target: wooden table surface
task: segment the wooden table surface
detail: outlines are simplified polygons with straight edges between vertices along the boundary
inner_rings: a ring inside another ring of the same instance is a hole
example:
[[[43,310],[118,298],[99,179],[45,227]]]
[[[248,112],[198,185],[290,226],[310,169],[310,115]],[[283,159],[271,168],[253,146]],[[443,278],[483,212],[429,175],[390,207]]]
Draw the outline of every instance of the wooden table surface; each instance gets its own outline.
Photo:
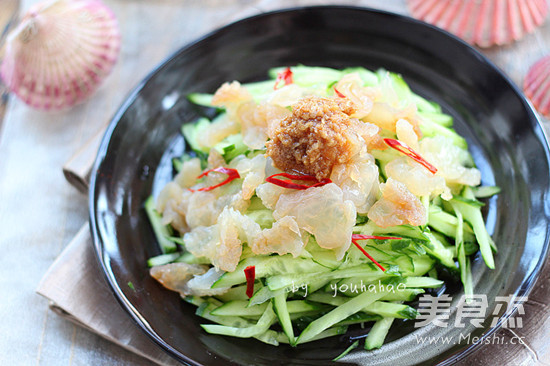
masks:
[[[113,9],[119,20],[123,38],[120,60],[112,73],[94,96],[83,104],[63,113],[45,113],[32,110],[12,97],[8,102],[3,120],[0,124],[0,242],[1,261],[0,274],[0,318],[2,322],[0,334],[0,365],[147,365],[151,363],[57,316],[48,309],[47,301],[35,293],[36,286],[53,261],[88,218],[86,198],[64,180],[61,167],[72,154],[107,122],[132,88],[156,65],[178,48],[209,31],[238,18],[263,11],[295,5],[328,4],[328,1],[178,0],[103,0]],[[482,50],[519,86],[529,66],[539,58],[550,53],[550,21],[522,40],[511,45]],[[361,5],[407,14],[405,0],[365,1],[340,1],[331,3]],[[23,11],[37,0],[23,0],[21,6]]]

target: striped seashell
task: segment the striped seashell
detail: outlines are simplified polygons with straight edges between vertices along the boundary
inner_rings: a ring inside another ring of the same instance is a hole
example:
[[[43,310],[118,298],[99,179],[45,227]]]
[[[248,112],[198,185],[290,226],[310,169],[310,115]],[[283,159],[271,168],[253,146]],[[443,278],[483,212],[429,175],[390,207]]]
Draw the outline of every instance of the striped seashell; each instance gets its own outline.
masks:
[[[110,9],[98,0],[55,0],[36,4],[25,14],[20,23],[7,37],[4,57],[0,70],[0,75],[9,89],[27,104],[37,109],[50,110],[65,109],[83,101],[94,93],[104,78],[109,74],[116,62],[120,51],[120,34],[116,18]]]
[[[526,34],[533,32],[535,28],[543,23],[548,13],[548,5],[547,0],[406,0],[413,17],[447,30],[471,44],[483,47],[508,44],[521,38]]]
[[[525,94],[531,101],[533,105],[541,114],[547,118],[550,118],[550,55],[548,55],[539,60],[531,66],[524,80],[523,87]]]

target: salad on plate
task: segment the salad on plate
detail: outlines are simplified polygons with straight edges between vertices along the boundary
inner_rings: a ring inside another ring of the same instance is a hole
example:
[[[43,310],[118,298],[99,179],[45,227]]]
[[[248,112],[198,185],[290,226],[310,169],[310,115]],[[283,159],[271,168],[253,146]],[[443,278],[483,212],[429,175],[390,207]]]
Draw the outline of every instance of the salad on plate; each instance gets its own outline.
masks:
[[[479,251],[487,267],[494,268],[495,245],[485,227],[480,199],[499,193],[498,187],[480,186],[481,175],[468,151],[467,141],[453,130],[453,120],[440,106],[414,93],[400,75],[381,69],[374,72],[359,66],[340,70],[300,65],[269,70],[270,80],[244,84],[235,81],[225,83],[213,94],[193,93],[188,100],[215,112],[215,118],[203,117],[181,128],[189,149],[182,157],[173,160],[175,176],[156,197],[149,197],[144,206],[163,254],[149,259],[150,274],[166,288],[179,293],[184,300],[197,306],[196,314],[206,320],[202,329],[212,334],[255,339],[276,346],[282,343],[293,346],[345,333],[351,325],[364,329],[366,350],[381,347],[395,319],[415,319],[419,312],[410,304],[420,295],[445,285],[441,272],[454,274],[462,283],[466,295],[474,294],[470,259]],[[360,344],[357,340],[347,351]]]

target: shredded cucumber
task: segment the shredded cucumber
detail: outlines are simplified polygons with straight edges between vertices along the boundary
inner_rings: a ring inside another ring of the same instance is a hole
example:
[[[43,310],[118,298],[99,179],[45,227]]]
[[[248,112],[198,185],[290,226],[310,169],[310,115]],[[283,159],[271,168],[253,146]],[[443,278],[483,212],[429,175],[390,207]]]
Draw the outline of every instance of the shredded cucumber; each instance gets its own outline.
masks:
[[[273,308],[276,314],[283,331],[287,336],[290,344],[294,346],[296,341],[295,338],[293,328],[290,316],[290,310],[286,298],[287,293],[281,293],[276,296],[272,299],[273,304]]]
[[[393,317],[385,317],[375,322],[368,334],[368,335],[365,341],[365,349],[370,350],[382,347],[384,341],[395,318]]]
[[[494,245],[488,233],[481,213],[480,206],[476,204],[467,202],[463,200],[455,198],[451,201],[458,211],[460,211],[465,220],[469,222],[472,226],[478,243],[479,243],[481,254],[488,268],[494,269],[494,259],[492,250]],[[475,199],[473,193],[469,187],[464,187],[464,197],[468,199]]]
[[[405,224],[385,227],[377,226],[366,211],[357,213],[352,233],[379,237],[390,236],[398,239],[361,239],[360,246],[385,269],[383,271],[352,244],[343,257],[337,259],[334,251],[320,246],[312,230],[300,228],[304,247],[299,255],[273,253],[259,256],[252,251],[253,246],[243,240],[241,253],[235,270],[225,272],[208,283],[204,293],[213,292],[210,296],[187,296],[183,299],[197,307],[196,314],[212,324],[201,324],[207,333],[253,339],[272,345],[287,344],[293,346],[343,334],[351,327],[363,328],[364,349],[371,350],[382,347],[395,319],[412,322],[419,314],[412,304],[422,293],[445,285],[443,273],[459,274],[466,296],[475,293],[470,256],[480,251],[488,268],[495,268],[496,246],[486,228],[481,209],[484,204],[477,199],[490,197],[500,193],[500,188],[495,186],[470,187],[453,183],[448,186],[454,194],[452,199],[427,194],[417,198],[426,211],[427,221],[419,226]],[[373,72],[362,67],[352,67],[339,70],[326,67],[298,65],[291,68],[293,82],[302,93],[331,98],[341,97],[334,87],[344,77],[351,78],[362,87],[379,88],[383,96],[391,99],[390,107],[397,109],[413,105],[419,129],[425,137],[443,136],[450,144],[459,147],[461,164],[467,168],[475,166],[467,150],[467,141],[453,129],[453,116],[445,112],[442,107],[411,90],[404,76],[381,69]],[[189,101],[197,105],[214,109],[197,108],[210,114],[192,123],[185,123],[181,130],[189,148],[184,156],[173,159],[174,168],[179,172],[192,157],[198,157],[204,170],[214,160],[225,166],[266,154],[266,149],[248,148],[246,130],[238,131],[215,138],[209,147],[204,145],[206,131],[228,129],[227,120],[236,112],[229,107],[213,106],[214,95],[208,91],[188,94]],[[156,211],[153,198],[149,197],[145,203],[145,210],[162,253],[149,259],[146,265],[153,267],[173,263],[212,266],[213,260],[186,250],[184,235],[163,224],[161,213]],[[280,219],[271,205],[255,190],[238,211],[261,230],[271,230]],[[264,103],[274,97],[283,84],[276,86],[277,74],[286,72],[287,66],[269,69],[270,80],[242,84],[255,103]],[[375,158],[381,184],[387,180],[385,168],[389,162],[404,155],[393,149],[373,149],[368,151]],[[254,286],[250,297],[245,268],[254,266]],[[343,358],[360,346],[357,339],[335,361]],[[397,138],[396,131],[381,129],[380,137]],[[240,172],[245,176],[248,169],[244,164]]]
[[[356,297],[337,307],[333,310],[310,323],[306,329],[302,332],[296,341],[297,344],[307,341],[338,322],[343,320],[349,316],[358,312],[363,308],[367,307],[375,301],[384,296],[387,292],[381,291],[376,293],[366,292]]]
[[[345,356],[354,349],[358,347],[359,345],[359,340],[357,340],[351,344],[347,349],[338,356],[337,357],[333,359],[333,361],[337,361]]]
[[[146,200],[144,205],[146,213],[148,217],[160,247],[163,253],[168,253],[176,251],[177,247],[175,243],[169,239],[172,236],[170,227],[162,224],[160,214],[156,210],[154,206],[155,205],[152,196]]]
[[[276,317],[270,302],[263,314],[256,324],[248,327],[240,327],[211,324],[204,324],[200,326],[209,333],[214,334],[226,335],[243,338],[248,338],[258,336],[266,332],[273,323]]]

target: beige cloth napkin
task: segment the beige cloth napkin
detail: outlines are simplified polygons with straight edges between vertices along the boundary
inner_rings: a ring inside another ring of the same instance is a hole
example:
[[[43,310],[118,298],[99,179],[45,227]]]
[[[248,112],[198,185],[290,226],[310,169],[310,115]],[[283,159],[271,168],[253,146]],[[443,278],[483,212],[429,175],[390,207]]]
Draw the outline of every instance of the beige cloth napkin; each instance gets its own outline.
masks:
[[[102,336],[126,349],[161,365],[176,365],[179,364],[143,333],[119,304],[110,290],[106,281],[100,271],[98,262],[93,251],[93,245],[88,226],[84,225],[78,233],[52,265],[38,286],[37,292],[50,300],[50,307],[54,312],[83,327]]]

